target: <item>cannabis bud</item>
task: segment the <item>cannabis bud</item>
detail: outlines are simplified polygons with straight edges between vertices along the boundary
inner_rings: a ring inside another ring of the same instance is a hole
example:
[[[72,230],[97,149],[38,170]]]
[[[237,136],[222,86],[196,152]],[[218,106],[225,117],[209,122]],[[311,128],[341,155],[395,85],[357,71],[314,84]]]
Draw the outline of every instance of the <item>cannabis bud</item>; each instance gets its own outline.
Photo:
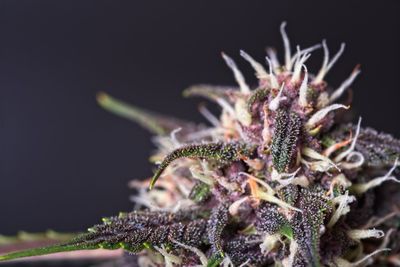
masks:
[[[267,69],[244,51],[239,53],[254,68],[258,83],[253,89],[249,86],[233,60],[223,52],[222,56],[234,75],[239,87],[200,85],[193,86],[183,91],[186,97],[196,96],[205,97],[218,104],[223,111],[218,118],[202,105],[199,109],[211,126],[200,125],[152,113],[116,100],[104,93],[98,94],[98,102],[103,108],[140,124],[154,134],[157,151],[150,159],[159,164],[153,176],[146,181],[134,181],[130,184],[138,191],[133,198],[136,205],[135,211],[103,219],[103,223],[90,228],[88,232],[58,245],[11,253],[0,257],[3,261],[22,257],[77,250],[105,249],[110,250],[121,249],[125,251],[123,257],[133,259],[132,265],[149,266],[334,266],[381,266],[398,265],[400,261],[399,187],[395,184],[400,182],[394,175],[400,152],[400,141],[391,136],[361,126],[361,118],[356,125],[346,122],[340,114],[351,107],[347,104],[338,103],[361,71],[356,67],[345,81],[335,90],[325,82],[325,77],[343,52],[344,46],[331,58],[326,42],[304,49],[298,48],[293,55],[283,22],[281,29],[285,51],[284,64],[280,64],[273,49],[268,49]],[[324,53],[321,69],[316,75],[308,73],[305,63],[313,51],[322,48]]]

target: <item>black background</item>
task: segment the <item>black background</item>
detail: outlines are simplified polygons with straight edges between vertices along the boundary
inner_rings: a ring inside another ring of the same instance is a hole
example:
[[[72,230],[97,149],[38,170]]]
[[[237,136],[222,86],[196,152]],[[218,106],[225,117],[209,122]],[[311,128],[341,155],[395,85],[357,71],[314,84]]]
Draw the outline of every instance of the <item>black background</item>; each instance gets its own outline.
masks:
[[[299,44],[304,47],[317,43],[326,38],[333,54],[344,40],[347,45],[344,55],[327,77],[332,86],[338,86],[349,74],[356,64],[361,63],[363,73],[354,84],[355,100],[352,109],[356,115],[363,115],[363,123],[400,136],[400,126],[398,122],[400,89],[398,85],[400,74],[399,1],[174,1],[2,1],[0,7],[0,234],[15,234],[18,230],[39,231],[50,229],[65,231],[80,230],[98,222],[100,217],[131,209],[127,181],[150,176],[152,167],[147,160],[153,146],[148,133],[136,125],[107,113],[95,104],[95,92],[102,90],[139,106],[184,118],[202,120],[197,113],[197,100],[183,100],[181,90],[193,83],[234,84],[232,74],[219,56],[222,50],[234,57],[250,83],[255,82],[251,68],[240,57],[238,52],[241,48],[263,62],[265,45],[277,47],[282,53],[279,26],[284,19],[288,21],[287,29],[293,45]],[[318,70],[322,60],[322,53],[318,50],[308,62],[309,70]]]

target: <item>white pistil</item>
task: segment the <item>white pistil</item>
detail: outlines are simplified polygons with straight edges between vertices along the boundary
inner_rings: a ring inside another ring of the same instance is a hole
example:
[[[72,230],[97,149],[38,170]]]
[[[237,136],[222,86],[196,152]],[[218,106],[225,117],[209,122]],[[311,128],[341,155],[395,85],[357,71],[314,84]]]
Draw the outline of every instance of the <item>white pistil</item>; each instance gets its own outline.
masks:
[[[221,98],[217,98],[216,101],[222,108],[223,110],[229,114],[232,118],[236,118],[236,115],[235,110],[225,99]]]
[[[392,176],[393,171],[397,168],[398,164],[398,159],[396,159],[394,163],[392,168],[382,177],[375,178],[366,183],[354,184],[351,188],[354,192],[358,194],[362,194],[371,189],[378,186],[387,181],[393,181],[397,183],[400,183],[400,181],[396,177]]]
[[[246,101],[242,98],[239,98],[235,103],[235,109],[236,117],[240,123],[244,125],[245,126],[250,126],[250,125],[252,121],[252,117],[250,113],[248,112],[247,105]]]
[[[282,173],[286,176],[280,178],[288,178],[286,179],[281,179],[277,180],[280,185],[275,188],[278,189],[278,190],[287,186],[290,184],[295,184],[296,180],[298,180],[301,178],[297,177],[296,178],[297,173],[302,169],[300,168],[297,169],[297,170],[292,173],[286,173],[288,174]],[[276,172],[275,169],[274,171]]]
[[[275,193],[274,189],[265,182],[247,173],[243,172],[239,173],[242,174],[255,181],[261,185],[266,189],[266,191],[259,189],[257,193],[258,198],[268,202],[273,203],[285,209],[289,209],[294,210],[300,212],[302,212],[302,210],[292,206],[289,204],[285,202],[274,196],[276,192]]]
[[[359,152],[353,151],[346,157],[347,162],[341,162],[340,164],[341,168],[349,170],[350,169],[355,169],[361,167],[365,161],[365,159],[363,155]],[[348,161],[353,160],[350,162]],[[355,157],[355,161],[354,159]]]
[[[353,229],[347,231],[347,235],[352,239],[358,241],[362,239],[373,238],[381,238],[384,236],[384,232],[382,230],[370,229]]]
[[[332,200],[333,203],[339,203],[339,205],[335,211],[334,212],[327,226],[330,228],[336,224],[340,217],[348,213],[350,210],[349,204],[356,200],[357,199],[353,196],[349,196],[348,193],[348,191],[346,191],[345,194],[337,197]]]
[[[247,259],[246,261],[242,263],[239,267],[252,266],[249,264],[251,259]]]
[[[384,249],[388,245],[391,240],[390,236],[392,235],[395,230],[395,228],[391,228],[385,233],[385,237],[382,242],[380,246],[379,247],[380,249]]]
[[[266,146],[268,145],[272,138],[271,135],[269,121],[268,117],[269,109],[268,111],[268,106],[265,101],[263,106],[264,116],[263,130],[262,131],[263,145]]]
[[[278,173],[274,168],[271,174],[271,179],[274,181],[280,182],[278,183],[281,185],[276,188],[282,188],[292,183],[295,178],[297,174],[301,169],[300,166],[297,170],[291,173]]]
[[[283,260],[283,266],[286,267],[290,267],[294,266],[294,263],[296,255],[298,252],[298,246],[297,242],[294,241],[296,240],[291,240],[289,250],[290,253],[288,257]]]
[[[131,196],[130,199],[133,203],[134,201],[135,205],[138,205],[143,206],[149,209],[149,210],[156,211],[162,210],[162,208],[158,207],[155,203],[148,199],[148,197],[140,196]]]
[[[333,66],[337,61],[342,54],[343,54],[345,47],[345,43],[341,43],[340,49],[339,50],[335,55],[331,61],[329,63],[327,67],[326,73],[327,72],[333,67]]]
[[[264,79],[268,77],[269,76],[265,69],[264,68],[260,63],[256,61],[248,54],[245,51],[241,50],[240,51],[240,55],[247,61],[248,61],[253,68],[256,72],[256,74],[257,78],[262,79]]]
[[[273,72],[273,68],[272,65],[273,65],[271,61],[268,57],[266,57],[266,61],[267,61],[269,67],[269,71],[271,87],[274,88],[279,88],[279,84],[276,77]]]
[[[292,178],[299,172],[301,168],[298,168],[297,170],[291,173],[278,173],[274,168],[271,174],[271,178],[273,181],[277,181],[285,178]]]
[[[300,79],[301,69],[304,64],[311,55],[312,54],[307,53],[300,57],[300,55],[296,61],[294,68],[293,74],[291,79],[291,83],[295,83]],[[297,53],[300,54],[300,51]]]
[[[368,228],[378,226],[384,223],[390,219],[394,217],[398,217],[400,213],[399,211],[395,211],[388,213],[389,214],[382,216],[384,217],[378,216],[380,217],[375,216],[371,217],[368,221],[363,227],[364,228]]]
[[[215,140],[219,141],[222,137],[225,132],[226,134],[226,129],[219,127],[215,127],[217,128],[208,128],[195,132],[191,133],[186,136],[186,141],[200,140],[202,139],[211,137],[213,141],[214,140]]]
[[[354,149],[360,132],[362,119],[361,116],[358,121],[356,132],[351,144],[349,148],[335,157],[334,161],[336,162],[340,162],[341,161],[351,153]]]
[[[285,29],[286,25],[286,22],[283,22],[280,27],[280,30],[282,37],[284,45],[285,57],[285,66],[287,71],[290,71],[291,59],[291,53],[290,42]]]
[[[345,189],[349,188],[352,184],[351,181],[347,179],[345,175],[342,173],[334,177],[331,181],[329,192],[330,195],[332,199],[336,199],[338,198],[334,198],[334,189],[335,185],[337,185],[341,186]]]
[[[365,256],[361,259],[355,262],[350,262],[347,260],[339,257],[335,258],[335,265],[333,266],[348,267],[357,267],[361,265],[361,263],[362,263],[368,260],[375,255],[382,252],[386,251],[390,251],[392,249],[385,248],[384,249],[380,249],[376,250],[369,254]],[[368,266],[368,263],[367,264]]]
[[[289,209],[294,210],[300,212],[302,212],[302,210],[292,206],[289,204],[283,201],[271,194],[269,194],[263,191],[259,191],[258,194],[259,198],[263,200],[268,202],[273,203],[285,209]]]
[[[299,52],[295,54],[291,59],[291,63],[290,67],[291,69],[293,65],[298,58],[303,55],[306,54],[313,52],[315,50],[320,48],[321,46],[321,44],[317,44],[317,45],[312,46],[308,48],[298,51]]]
[[[304,77],[299,90],[299,105],[302,107],[306,107],[308,104],[307,99],[308,81],[308,71],[305,65],[302,65],[304,69]]]
[[[212,173],[210,172],[205,171],[201,170],[199,166],[191,166],[189,169],[191,173],[192,177],[210,186],[214,185],[214,180],[212,177]]]
[[[279,108],[279,104],[281,100],[282,101],[288,99],[284,96],[282,96],[282,94],[284,87],[284,85],[286,84],[282,83],[281,87],[276,97],[270,102],[269,107],[270,110],[275,111]]]
[[[229,68],[233,71],[234,75],[236,81],[239,85],[241,92],[245,94],[249,94],[250,93],[250,89],[248,85],[246,83],[243,75],[238,68],[236,64],[233,60],[233,59],[228,56],[224,53],[222,53],[222,56]]]
[[[301,163],[302,163],[310,169],[310,170],[320,172],[327,172],[327,175],[331,175],[328,171],[333,167],[332,165],[325,161],[315,161],[311,162],[304,160],[306,159],[301,159]]]
[[[195,247],[191,246],[181,243],[176,240],[172,240],[173,242],[182,247],[196,254],[199,258],[202,265],[203,266],[207,266],[208,259],[207,258],[205,254],[199,249]]]
[[[268,48],[267,49],[267,54],[270,59],[272,67],[272,72],[276,72],[280,67],[280,64],[278,60],[276,50],[270,47]],[[271,68],[270,71],[271,73]]]
[[[182,259],[179,257],[170,253],[168,253],[166,249],[165,249],[163,245],[162,248],[158,247],[159,246],[154,246],[155,249],[164,257],[165,265],[165,266],[169,267],[173,267],[173,263],[180,264],[182,263]]]
[[[358,67],[356,67],[348,78],[341,84],[339,88],[334,91],[329,98],[329,103],[331,103],[338,99],[340,97],[341,97],[344,92],[347,88],[349,88],[361,71]]]
[[[340,48],[331,61],[329,61],[329,51],[326,42],[326,40],[323,40],[322,44],[324,51],[324,58],[322,66],[319,73],[318,74],[314,80],[313,83],[318,84],[322,82],[325,76],[336,62],[343,52],[345,48],[345,44],[343,43],[342,43]]]
[[[146,256],[144,255],[138,255],[138,259],[137,262],[138,266],[154,267],[158,267],[157,266],[146,254]]]
[[[270,252],[275,248],[279,241],[281,236],[279,233],[276,233],[276,234],[269,235],[271,234],[266,234],[263,240],[262,244],[260,244],[261,253],[264,255]]]
[[[343,104],[333,104],[331,105],[326,107],[320,110],[313,115],[307,122],[305,126],[306,126],[306,128],[310,130],[319,122],[330,112],[332,111],[340,108],[349,109],[349,106],[341,105]]]
[[[182,130],[182,128],[180,127],[178,128],[177,128],[172,131],[171,130],[170,136],[172,143],[175,148],[178,148],[182,146],[182,145],[178,140],[176,134]]]
[[[207,109],[205,105],[201,105],[199,108],[199,112],[215,127],[220,127],[221,125],[217,117],[213,115],[210,111],[210,110]]]
[[[308,162],[304,161],[303,163],[309,164],[311,165],[317,163],[317,166],[313,166],[316,167],[320,164],[322,169],[315,168],[317,169],[315,170],[326,170],[326,168],[330,168],[333,167],[340,171],[340,170],[337,165],[328,158],[314,150],[308,147],[306,147],[302,149],[302,154],[312,159],[319,160],[316,162]]]
[[[234,267],[233,263],[228,255],[226,255],[222,261],[220,265],[220,266],[225,267]]]
[[[229,210],[229,212],[232,216],[236,216],[237,215],[239,211],[239,207],[245,202],[249,200],[249,197],[247,196],[244,197],[237,200],[231,204],[228,210]]]

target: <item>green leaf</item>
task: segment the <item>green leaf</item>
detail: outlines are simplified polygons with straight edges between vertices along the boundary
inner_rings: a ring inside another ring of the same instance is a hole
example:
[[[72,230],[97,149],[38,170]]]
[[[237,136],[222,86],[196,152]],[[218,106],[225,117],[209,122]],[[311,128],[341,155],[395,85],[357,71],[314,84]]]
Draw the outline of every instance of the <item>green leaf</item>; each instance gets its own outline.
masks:
[[[188,197],[196,203],[201,203],[208,199],[210,197],[211,193],[210,186],[202,182],[198,182],[200,183],[195,184],[192,189]]]
[[[220,262],[221,263],[223,259],[220,254],[216,254],[214,255],[208,260],[207,267],[216,267],[220,266]]]
[[[78,236],[78,233],[61,233],[51,230],[49,230],[45,232],[36,233],[32,233],[23,231],[19,231],[16,236],[10,236],[0,235],[0,245],[18,244],[16,243],[31,242],[37,241],[44,242],[49,241],[64,242]]]
[[[152,133],[159,135],[165,135],[175,129],[182,127],[193,127],[194,125],[188,122],[181,120],[158,114],[139,108],[116,99],[103,92],[97,93],[97,101],[100,106],[109,111],[117,115],[135,122]]]
[[[67,252],[81,250],[90,250],[99,248],[99,246],[97,245],[92,245],[82,244],[78,245],[72,244],[67,245],[61,244],[62,245],[57,245],[39,248],[37,248],[21,251],[14,252],[0,256],[0,261],[6,261],[21,258],[28,257],[45,255],[63,252]]]
[[[288,224],[286,224],[281,227],[279,232],[284,236],[291,240],[293,240],[293,231],[292,227]]]

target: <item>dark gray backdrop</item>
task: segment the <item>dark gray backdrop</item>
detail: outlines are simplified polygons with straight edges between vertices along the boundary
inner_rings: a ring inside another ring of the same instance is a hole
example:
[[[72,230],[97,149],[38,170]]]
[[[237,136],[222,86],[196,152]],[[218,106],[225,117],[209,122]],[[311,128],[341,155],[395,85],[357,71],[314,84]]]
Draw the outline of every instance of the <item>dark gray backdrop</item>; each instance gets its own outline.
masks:
[[[258,59],[263,60],[265,45],[272,45],[282,51],[278,25],[284,20],[288,20],[288,31],[293,44],[312,45],[326,38],[332,50],[338,49],[340,42],[346,41],[347,50],[327,79],[336,87],[346,78],[357,63],[362,63],[362,74],[355,83],[355,100],[353,110],[364,117],[363,124],[373,126],[400,136],[399,113],[399,46],[399,1],[186,1],[21,1],[2,0],[0,7],[0,233],[13,234],[18,230],[39,231],[49,228],[64,231],[77,231],[98,222],[100,217],[131,209],[126,184],[130,179],[146,177],[152,174],[147,158],[152,147],[148,134],[137,126],[103,111],[95,103],[95,93],[102,89],[115,96],[149,109],[190,119],[200,119],[196,112],[197,100],[182,100],[181,90],[192,83],[234,84],[232,75],[219,56],[222,50],[234,57],[250,81],[255,82],[250,67],[239,59],[238,50],[244,49]],[[316,52],[310,61],[311,70],[316,70],[321,64],[321,52]]]

